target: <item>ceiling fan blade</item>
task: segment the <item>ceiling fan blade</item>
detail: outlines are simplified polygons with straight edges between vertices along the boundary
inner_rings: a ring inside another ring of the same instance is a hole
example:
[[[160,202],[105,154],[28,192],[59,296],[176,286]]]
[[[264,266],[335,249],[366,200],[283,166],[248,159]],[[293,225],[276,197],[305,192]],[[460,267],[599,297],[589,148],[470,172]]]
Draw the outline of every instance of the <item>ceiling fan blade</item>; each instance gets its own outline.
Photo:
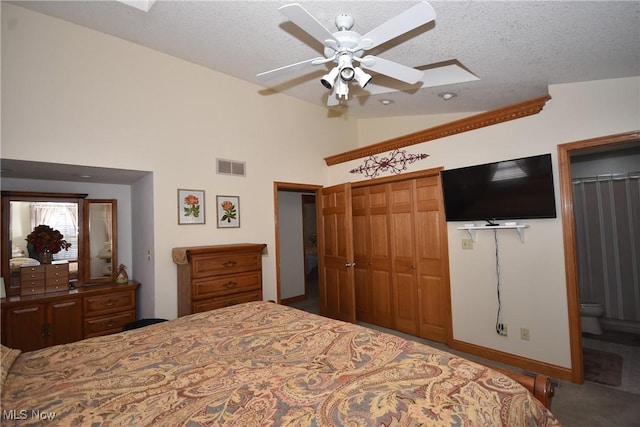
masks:
[[[431,64],[425,69],[423,78],[416,84],[408,86],[402,83],[388,79],[378,79],[377,83],[370,83],[361,91],[355,96],[374,95],[402,91],[413,92],[425,88],[468,82],[478,80],[480,78],[468,71],[456,62],[447,61],[445,65],[440,65],[443,63]]]
[[[329,30],[320,23],[320,22],[298,3],[295,3],[283,6],[278,10],[287,17],[299,27],[326,46],[333,48],[338,45],[338,41]]]
[[[422,79],[423,84],[422,87],[432,87],[451,84],[462,83],[481,79],[474,74],[468,71],[464,68],[456,64],[451,64],[449,65],[439,66],[423,70],[424,75]]]
[[[358,43],[364,49],[371,49],[384,43],[398,36],[434,20],[437,17],[435,11],[431,5],[424,0],[404,12],[387,21],[379,26],[360,37]]]
[[[317,64],[316,60],[317,61],[321,61],[326,59],[323,57],[320,57],[311,59],[292,64],[268,71],[257,74],[256,77],[262,80],[267,80],[279,77],[301,72],[307,68],[311,67]]]
[[[420,70],[374,56],[368,55],[360,60],[360,64],[362,67],[407,83],[413,84],[422,79],[424,73]]]

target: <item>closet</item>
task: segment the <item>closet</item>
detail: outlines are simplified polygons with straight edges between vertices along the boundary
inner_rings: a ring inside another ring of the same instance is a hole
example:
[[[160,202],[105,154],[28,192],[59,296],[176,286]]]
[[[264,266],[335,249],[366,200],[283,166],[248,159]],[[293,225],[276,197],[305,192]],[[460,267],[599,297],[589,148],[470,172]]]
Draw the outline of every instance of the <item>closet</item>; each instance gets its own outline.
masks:
[[[449,342],[451,338],[451,319],[446,230],[439,173],[439,169],[378,180],[344,185],[344,189],[337,192],[338,186],[327,189],[330,199],[323,196],[323,202],[331,199],[331,206],[322,204],[323,225],[330,225],[324,231],[324,238],[330,241],[343,240],[344,244],[319,245],[324,257],[344,259],[343,275],[335,266],[319,273],[330,281],[321,294],[325,299],[324,306],[339,306],[343,313],[351,302],[344,297],[353,295],[355,319],[441,342]],[[352,220],[335,221],[336,206],[340,206],[340,214]],[[353,289],[349,288],[349,273],[353,273]],[[341,201],[336,199],[336,194],[341,194],[345,199]]]

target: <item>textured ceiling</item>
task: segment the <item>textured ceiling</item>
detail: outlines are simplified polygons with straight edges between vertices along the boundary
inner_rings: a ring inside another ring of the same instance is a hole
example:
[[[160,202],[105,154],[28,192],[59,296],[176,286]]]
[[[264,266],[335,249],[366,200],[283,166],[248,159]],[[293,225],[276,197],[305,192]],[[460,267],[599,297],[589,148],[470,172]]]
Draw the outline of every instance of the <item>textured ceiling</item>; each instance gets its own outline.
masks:
[[[337,111],[355,118],[486,111],[547,94],[548,85],[640,75],[640,1],[430,1],[437,14],[435,24],[428,24],[368,52],[390,60],[414,67],[446,61],[457,60],[481,79],[472,82],[370,96],[352,97]],[[292,2],[270,1],[167,1],[159,0],[147,13],[115,1],[20,1],[11,3],[106,33],[183,59],[259,85],[255,91],[265,97],[280,92],[322,106],[326,104],[328,92],[318,81],[328,69],[327,65],[318,65],[318,71],[286,80],[272,88],[255,78],[258,73],[323,55],[321,44],[301,30],[278,11],[278,7]],[[335,15],[348,12],[356,20],[353,30],[363,34],[411,7],[416,1],[300,1],[302,5],[333,33]],[[457,97],[445,102],[436,95],[445,91],[457,92]],[[394,100],[393,104],[384,107],[379,101],[382,97]],[[374,75],[373,82],[381,78]]]

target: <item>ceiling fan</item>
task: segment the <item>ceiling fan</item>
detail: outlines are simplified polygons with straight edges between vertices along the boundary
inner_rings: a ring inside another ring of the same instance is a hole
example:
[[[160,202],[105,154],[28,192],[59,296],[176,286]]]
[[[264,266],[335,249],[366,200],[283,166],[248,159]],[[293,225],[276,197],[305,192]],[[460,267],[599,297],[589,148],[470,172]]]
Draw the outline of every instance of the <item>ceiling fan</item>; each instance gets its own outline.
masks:
[[[382,86],[368,85],[372,77],[363,68],[405,83],[413,85],[424,79],[426,73],[430,73],[435,80],[426,86],[433,86],[477,79],[477,77],[454,64],[437,67],[424,71],[371,55],[363,56],[365,51],[372,49],[416,28],[435,20],[436,14],[432,6],[423,0],[409,9],[394,17],[363,35],[351,30],[355,20],[348,14],[339,14],[334,21],[339,31],[332,33],[298,3],[288,4],[278,10],[299,27],[324,45],[324,56],[310,59],[257,74],[258,78],[264,80],[303,71],[310,67],[332,62],[336,64],[330,71],[321,78],[322,85],[332,91],[328,99],[328,106],[338,105],[341,99],[348,99],[349,85],[353,80],[362,88],[367,87],[368,93],[382,93],[398,90]]]

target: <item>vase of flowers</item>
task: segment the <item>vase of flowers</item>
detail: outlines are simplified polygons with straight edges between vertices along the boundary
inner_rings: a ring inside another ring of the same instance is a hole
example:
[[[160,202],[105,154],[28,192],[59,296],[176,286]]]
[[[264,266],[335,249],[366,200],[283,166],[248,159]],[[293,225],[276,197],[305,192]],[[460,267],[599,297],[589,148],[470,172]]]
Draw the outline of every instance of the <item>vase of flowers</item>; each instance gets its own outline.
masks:
[[[39,259],[42,264],[51,264],[53,254],[60,252],[63,249],[68,250],[71,244],[64,240],[64,237],[59,231],[52,228],[50,226],[41,224],[34,228],[34,230],[27,236],[26,241],[32,246],[34,251],[38,253]]]

